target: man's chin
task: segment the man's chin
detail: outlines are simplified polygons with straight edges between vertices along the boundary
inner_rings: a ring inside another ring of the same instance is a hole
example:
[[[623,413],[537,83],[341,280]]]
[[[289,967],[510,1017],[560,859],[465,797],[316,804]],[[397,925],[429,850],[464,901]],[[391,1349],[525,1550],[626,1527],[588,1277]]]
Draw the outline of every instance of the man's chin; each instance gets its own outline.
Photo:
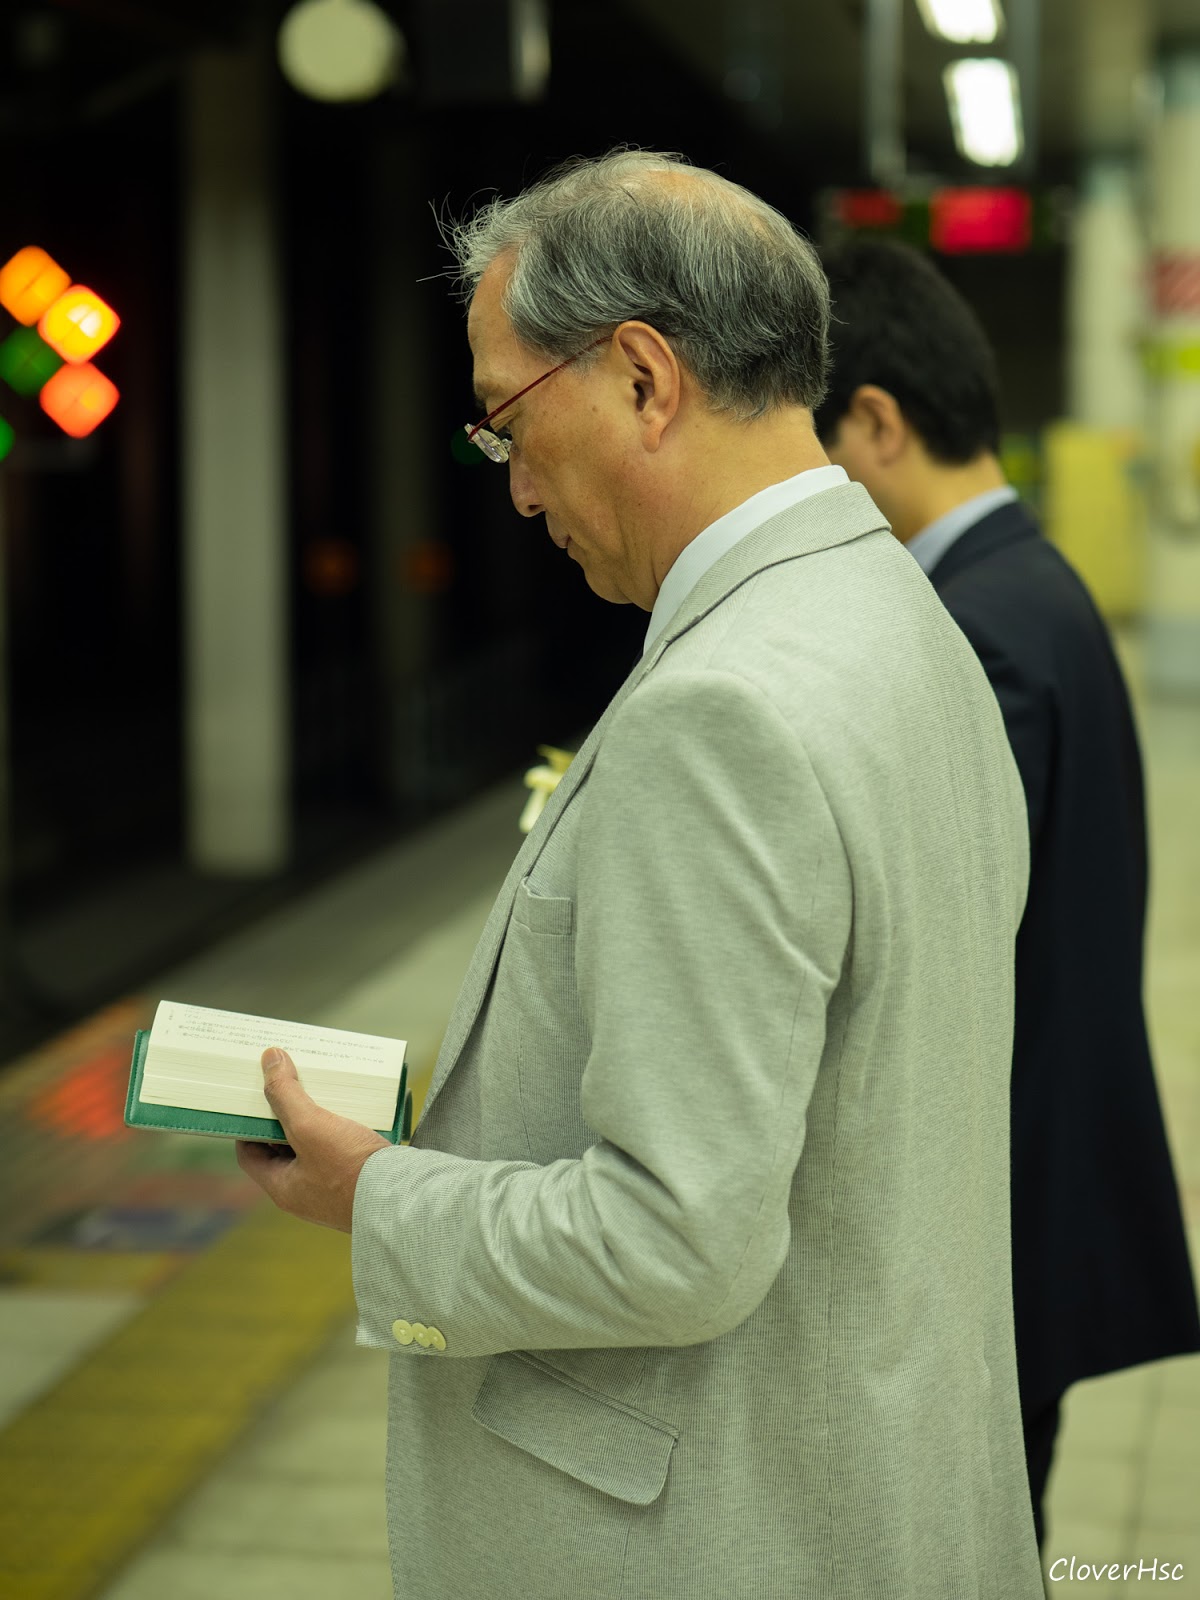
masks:
[[[612,581],[591,573],[585,567],[584,575],[588,585],[598,597],[611,603],[621,605],[631,603],[629,597],[617,588]]]

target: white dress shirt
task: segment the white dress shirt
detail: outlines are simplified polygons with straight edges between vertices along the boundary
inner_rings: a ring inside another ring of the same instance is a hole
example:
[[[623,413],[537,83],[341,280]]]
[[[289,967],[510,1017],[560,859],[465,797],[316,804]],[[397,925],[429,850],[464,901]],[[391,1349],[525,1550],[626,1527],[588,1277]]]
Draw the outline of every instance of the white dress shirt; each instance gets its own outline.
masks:
[[[807,470],[758,492],[702,530],[681,551],[664,579],[652,610],[643,653],[670,621],[696,584],[715,563],[742,538],[771,518],[810,496],[849,481],[843,468],[831,465]]]

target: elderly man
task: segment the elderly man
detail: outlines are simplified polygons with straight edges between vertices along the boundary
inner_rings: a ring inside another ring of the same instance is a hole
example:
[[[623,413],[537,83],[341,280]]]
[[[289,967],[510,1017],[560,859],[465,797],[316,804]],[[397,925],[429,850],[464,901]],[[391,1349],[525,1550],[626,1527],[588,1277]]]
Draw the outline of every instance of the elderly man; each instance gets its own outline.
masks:
[[[740,187],[664,155],[620,153],[567,167],[510,202],[495,202],[457,234],[482,420],[470,435],[508,469],[512,501],[578,563],[596,594],[650,611],[646,652],[580,751],[512,865],[464,981],[412,1147],[396,1149],[311,1105],[285,1058],[266,1077],[295,1158],[243,1149],[243,1162],[288,1211],[351,1231],[361,1342],[393,1350],[388,1497],[396,1592],[429,1600],[633,1599],[1034,1600],[1042,1593],[1022,1452],[1010,1296],[1007,1139],[1013,948],[1028,872],[1024,804],[999,710],[976,658],[863,489],[828,464],[811,426],[826,374],[827,288],[813,251],[780,215]]]

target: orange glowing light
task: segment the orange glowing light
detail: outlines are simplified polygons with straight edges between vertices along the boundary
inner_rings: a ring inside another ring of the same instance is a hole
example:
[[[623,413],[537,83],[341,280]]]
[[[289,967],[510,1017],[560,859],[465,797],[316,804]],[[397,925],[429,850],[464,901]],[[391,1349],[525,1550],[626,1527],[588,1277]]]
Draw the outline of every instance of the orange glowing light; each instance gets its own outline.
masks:
[[[358,582],[359,566],[357,553],[349,541],[338,539],[325,539],[312,542],[305,550],[303,558],[303,574],[305,583],[311,592],[324,597],[341,597],[351,592]]]
[[[430,595],[442,593],[450,587],[454,576],[454,564],[452,552],[446,543],[430,539],[418,541],[403,552],[399,564],[399,573],[402,585],[411,592]]]
[[[85,362],[108,343],[120,325],[119,316],[93,291],[80,285],[73,285],[47,309],[40,321],[38,330],[43,340],[69,363]]]
[[[43,314],[70,286],[70,276],[44,251],[37,247],[29,246],[18,251],[0,270],[0,303],[18,321],[26,325],[35,324]]]
[[[89,363],[78,365],[65,365],[43,386],[39,397],[42,408],[67,434],[78,438],[87,437],[111,412],[119,400],[119,390],[105,375]]]

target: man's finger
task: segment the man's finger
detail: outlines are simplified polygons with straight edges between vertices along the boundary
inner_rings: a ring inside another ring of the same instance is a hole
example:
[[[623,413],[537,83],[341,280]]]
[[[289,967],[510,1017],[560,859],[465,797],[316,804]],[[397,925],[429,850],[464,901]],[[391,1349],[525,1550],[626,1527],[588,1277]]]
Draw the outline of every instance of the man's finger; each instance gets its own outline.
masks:
[[[294,1063],[287,1052],[277,1047],[271,1047],[263,1051],[261,1061],[264,1077],[264,1093],[273,1112],[283,1128],[289,1144],[294,1144],[292,1134],[304,1120],[313,1103],[299,1080]]]
[[[272,1199],[279,1203],[278,1188],[286,1168],[296,1157],[288,1146],[261,1142],[237,1140],[235,1144],[236,1159],[240,1168],[266,1191]]]

